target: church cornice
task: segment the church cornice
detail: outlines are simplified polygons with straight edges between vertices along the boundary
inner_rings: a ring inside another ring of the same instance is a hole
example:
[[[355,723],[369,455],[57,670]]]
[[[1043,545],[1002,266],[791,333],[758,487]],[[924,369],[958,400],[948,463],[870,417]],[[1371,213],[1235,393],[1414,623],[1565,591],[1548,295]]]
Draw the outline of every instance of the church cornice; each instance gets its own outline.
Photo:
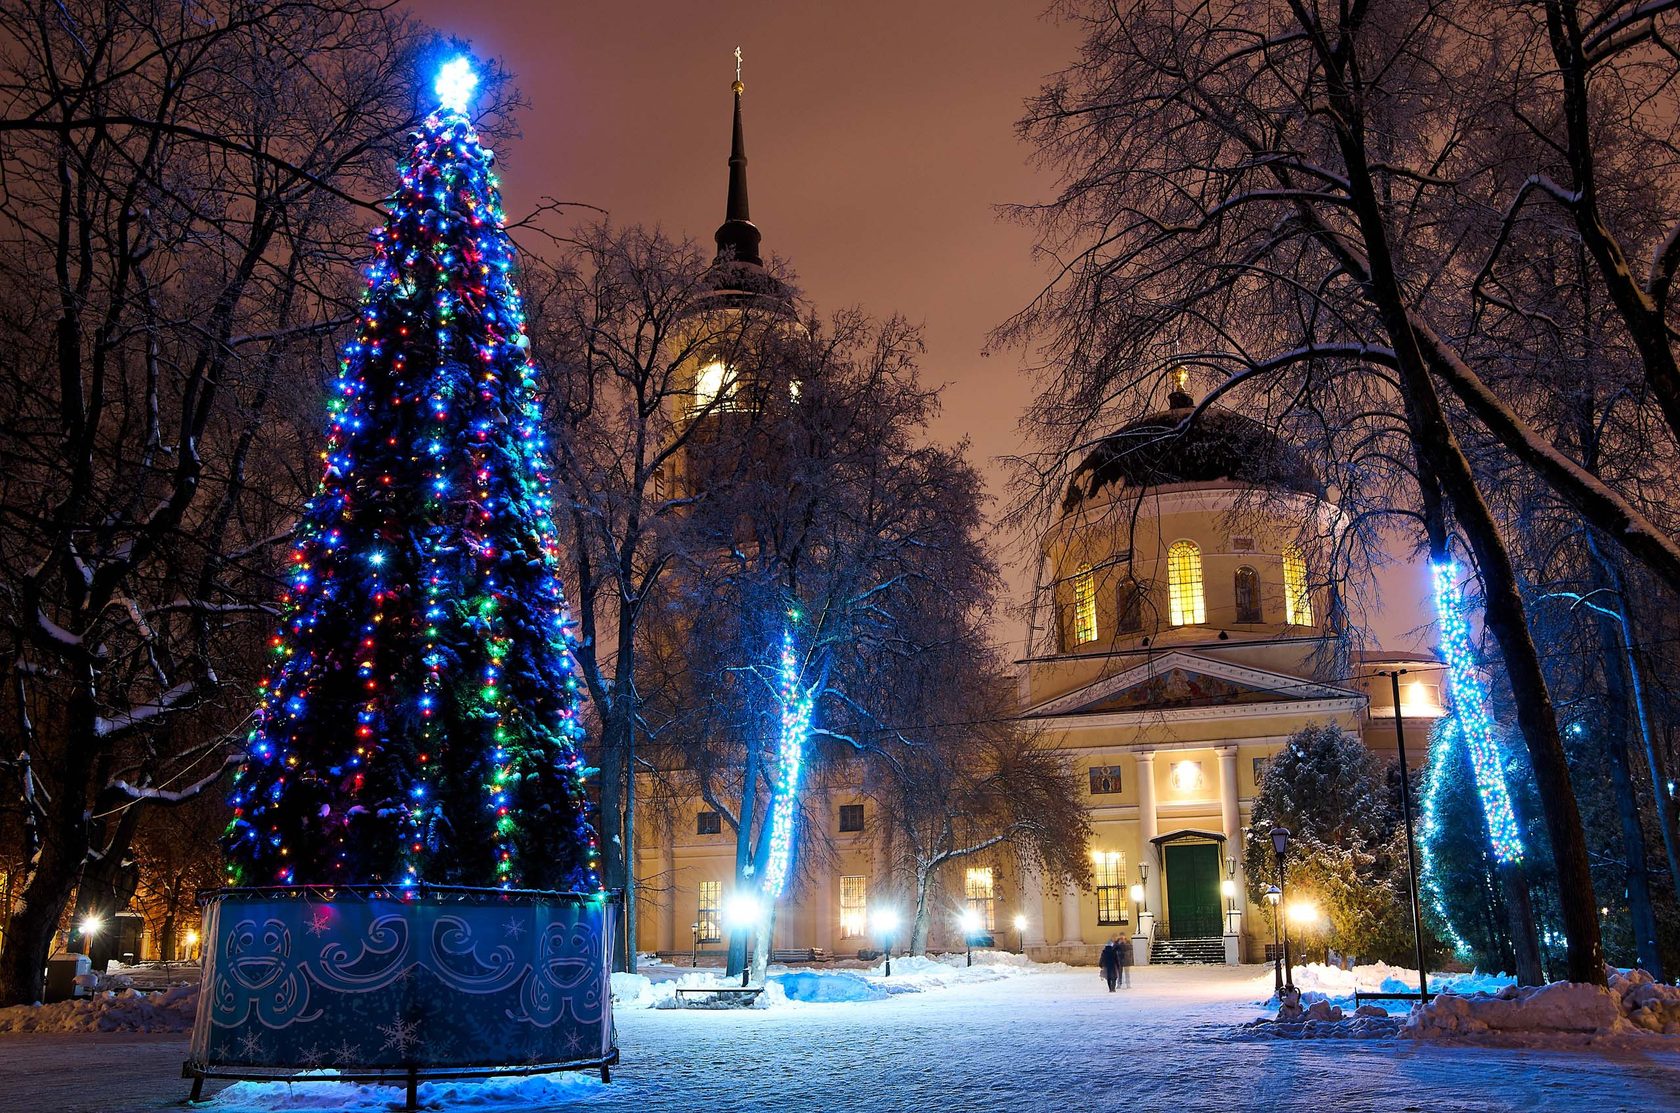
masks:
[[[1025,717],[1041,720],[1105,720],[1117,725],[1138,725],[1151,721],[1187,722],[1208,719],[1299,713],[1305,711],[1347,708],[1355,710],[1365,707],[1367,696],[1353,690],[1175,649],[1026,710]],[[1200,674],[1277,695],[1278,701],[1180,708],[1141,708],[1136,710],[1083,712],[1079,710],[1110,698],[1175,669]]]

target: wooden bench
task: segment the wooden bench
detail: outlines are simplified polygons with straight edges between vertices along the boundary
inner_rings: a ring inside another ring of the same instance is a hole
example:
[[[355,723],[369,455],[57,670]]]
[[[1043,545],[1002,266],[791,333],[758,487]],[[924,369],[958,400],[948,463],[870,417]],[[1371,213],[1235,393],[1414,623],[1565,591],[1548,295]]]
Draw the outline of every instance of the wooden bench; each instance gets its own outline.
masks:
[[[803,948],[771,950],[771,961],[778,963],[805,963],[830,961],[831,957],[826,951],[820,948]]]
[[[1426,1001],[1437,995],[1432,993],[1425,995],[1415,991],[1409,991],[1388,993],[1375,991],[1366,991],[1356,990],[1353,995],[1356,1007],[1366,1001],[1397,1000],[1417,1001],[1421,999]]]

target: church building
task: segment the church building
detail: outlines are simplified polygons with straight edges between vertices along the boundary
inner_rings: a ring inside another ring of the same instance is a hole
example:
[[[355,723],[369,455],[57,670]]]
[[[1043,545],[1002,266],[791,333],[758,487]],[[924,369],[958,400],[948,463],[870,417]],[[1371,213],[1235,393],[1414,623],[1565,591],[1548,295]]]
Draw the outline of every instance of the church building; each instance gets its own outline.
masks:
[[[1220,406],[1197,407],[1181,373],[1162,410],[1114,432],[1084,458],[1041,545],[1028,653],[1020,663],[1020,715],[1042,729],[1075,769],[1092,819],[1092,887],[1037,875],[1008,849],[948,864],[929,945],[935,950],[963,946],[959,916],[971,913],[988,942],[1049,961],[1092,963],[1109,938],[1130,936],[1144,961],[1260,961],[1272,939],[1270,910],[1249,904],[1241,842],[1264,765],[1299,728],[1328,721],[1391,756],[1399,719],[1417,770],[1432,721],[1442,714],[1437,667],[1407,636],[1430,625],[1421,577],[1399,577],[1377,629],[1392,645],[1354,655],[1343,651],[1345,612],[1326,568],[1326,548],[1343,524],[1332,492],[1324,492],[1301,455],[1258,422]],[[789,957],[854,957],[880,948],[871,914],[905,902],[863,792],[816,785],[807,811],[828,827],[801,837],[825,850],[808,858],[778,910],[774,948]],[[727,946],[725,912],[735,881],[735,838],[697,793],[638,824],[634,859],[639,949],[688,962]],[[773,318],[788,293],[764,268],[748,205],[740,80],[735,81],[727,205],[706,313],[757,312]],[[727,358],[701,356],[693,372],[697,400],[726,387]],[[1385,670],[1410,669],[1397,712]]]

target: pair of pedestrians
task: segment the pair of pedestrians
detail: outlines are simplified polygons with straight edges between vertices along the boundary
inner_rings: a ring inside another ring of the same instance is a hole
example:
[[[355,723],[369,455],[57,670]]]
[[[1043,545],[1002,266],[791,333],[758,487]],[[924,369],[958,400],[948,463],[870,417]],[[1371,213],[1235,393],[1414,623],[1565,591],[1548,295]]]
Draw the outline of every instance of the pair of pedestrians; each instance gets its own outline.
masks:
[[[1104,947],[1099,958],[1099,968],[1110,992],[1115,992],[1117,984],[1126,988],[1130,988],[1130,968],[1132,964],[1132,950],[1130,941],[1118,936],[1111,939]]]

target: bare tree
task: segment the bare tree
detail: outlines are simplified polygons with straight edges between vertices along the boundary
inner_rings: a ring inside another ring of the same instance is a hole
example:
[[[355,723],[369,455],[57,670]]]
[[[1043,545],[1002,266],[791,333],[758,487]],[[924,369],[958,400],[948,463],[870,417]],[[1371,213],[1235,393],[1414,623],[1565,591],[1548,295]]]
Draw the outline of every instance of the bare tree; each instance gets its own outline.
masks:
[[[698,533],[670,602],[669,636],[681,649],[683,684],[660,730],[707,800],[736,835],[737,884],[755,892],[772,853],[779,736],[783,704],[775,686],[784,631],[791,630],[797,657],[794,682],[813,705],[807,768],[819,771],[848,755],[870,753],[875,731],[894,720],[885,712],[902,664],[926,648],[916,611],[931,591],[967,601],[987,598],[997,574],[980,543],[982,483],[962,452],[924,443],[937,396],[918,383],[920,336],[899,318],[877,322],[847,310],[778,334],[761,376],[739,403],[760,414],[749,436],[727,448],[724,460],[702,451],[701,469],[739,475],[727,498],[714,499],[694,520]],[[770,908],[759,924],[756,962],[764,962],[775,910]],[[737,970],[746,956],[738,939],[730,959]]]
[[[362,198],[384,195],[402,136],[424,104],[415,91],[422,30],[384,2],[236,0],[207,4],[55,2],[11,3],[0,14],[0,166],[0,295],[5,307],[0,344],[0,436],[9,465],[0,481],[0,651],[4,708],[2,776],[22,805],[28,876],[0,958],[0,1004],[38,999],[51,936],[79,879],[98,889],[127,849],[141,805],[185,801],[217,782],[237,754],[227,734],[245,716],[271,617],[273,553],[317,467],[300,453],[296,422],[329,364],[333,331],[353,306],[347,261],[362,256],[360,228],[375,214]]]
[[[702,442],[722,457],[721,445],[738,441],[751,414],[718,389],[707,394],[696,373],[709,361],[727,361],[737,375],[749,378],[764,349],[757,339],[785,323],[790,306],[777,299],[719,302],[713,262],[690,240],[675,241],[654,230],[598,225],[579,231],[552,266],[531,260],[527,293],[537,358],[547,377],[558,489],[567,501],[557,518],[570,525],[570,588],[579,624],[578,662],[599,724],[604,880],[625,893],[618,964],[632,970],[636,951],[635,886],[628,870],[635,838],[634,795],[638,730],[644,730],[642,706],[647,700],[643,619],[675,561],[692,548],[693,517],[730,487],[730,476],[712,473],[703,484],[688,473],[692,450]]]
[[[1607,481],[1559,446],[1555,429],[1533,404],[1548,377],[1535,330],[1554,327],[1560,248],[1607,234],[1656,245],[1640,298],[1630,297],[1616,252],[1587,242],[1588,269],[1566,296],[1592,291],[1616,306],[1620,338],[1641,356],[1634,387],[1658,396],[1665,371],[1648,310],[1666,304],[1669,190],[1648,167],[1671,162],[1661,108],[1672,97],[1673,57],[1666,46],[1671,4],[1604,3],[1572,31],[1579,5],[1485,4],[1415,1],[1385,5],[1233,0],[1187,4],[1069,3],[1057,9],[1087,30],[1081,58],[1033,100],[1021,129],[1063,178],[1055,200],[1015,211],[1037,224],[1058,270],[1042,296],[1000,333],[1000,341],[1035,344],[1058,377],[1032,416],[1047,452],[1034,462],[1041,492],[1066,453],[1099,437],[1117,413],[1132,412],[1173,361],[1213,380],[1204,406],[1222,399],[1265,414],[1311,443],[1349,518],[1400,515],[1421,525],[1434,557],[1444,560],[1455,528],[1484,583],[1488,623],[1505,662],[1555,852],[1573,979],[1602,976],[1586,851],[1556,723],[1505,537],[1464,451],[1464,438],[1490,437],[1595,528],[1669,585],[1680,584],[1680,549],[1657,481],[1674,448],[1670,430],[1633,483]],[[1568,219],[1542,220],[1540,199]]]
[[[1014,716],[1013,687],[980,629],[971,628],[929,649],[897,671],[899,728],[881,733],[869,759],[866,790],[878,805],[878,837],[886,839],[909,878],[914,912],[908,951],[925,954],[938,890],[949,865],[1002,849],[1012,850],[1019,862],[1047,877],[1070,877],[1082,885],[1089,880],[1089,819],[1078,778],[1065,756],[1047,740],[1042,730]],[[962,617],[955,616],[956,630],[962,631]]]

